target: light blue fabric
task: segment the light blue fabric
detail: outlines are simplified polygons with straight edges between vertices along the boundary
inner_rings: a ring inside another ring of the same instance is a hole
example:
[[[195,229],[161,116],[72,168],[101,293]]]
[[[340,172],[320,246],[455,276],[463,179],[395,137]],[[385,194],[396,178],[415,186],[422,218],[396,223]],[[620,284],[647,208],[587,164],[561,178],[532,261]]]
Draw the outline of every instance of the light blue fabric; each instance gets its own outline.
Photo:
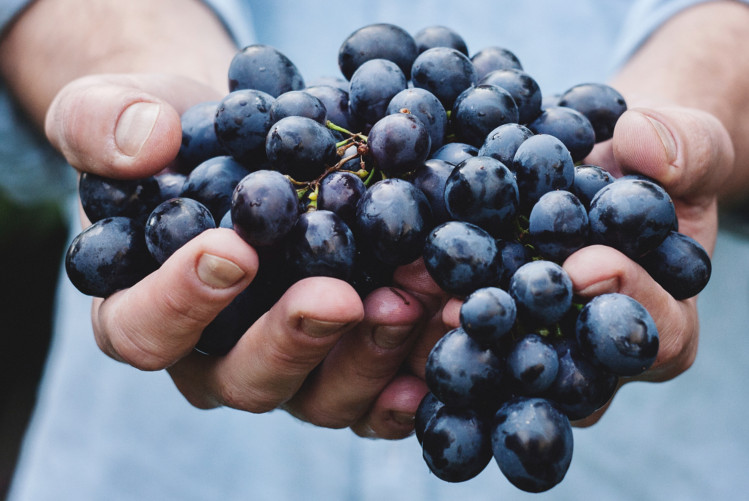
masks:
[[[396,442],[363,440],[346,430],[319,429],[297,421],[282,412],[252,415],[226,409],[199,411],[184,401],[165,372],[142,373],[105,357],[95,345],[89,323],[89,299],[76,292],[63,275],[57,311],[57,328],[33,420],[9,499],[13,501],[80,500],[401,500],[568,500],[597,499],[616,501],[735,499],[749,491],[749,428],[744,417],[748,409],[743,386],[749,375],[749,359],[744,331],[749,319],[749,265],[749,246],[744,238],[723,232],[714,257],[714,279],[699,301],[703,330],[699,357],[691,370],[669,383],[625,386],[599,425],[575,431],[575,454],[566,479],[548,494],[528,495],[510,486],[493,463],[477,478],[462,484],[446,484],[428,473],[414,438]],[[323,75],[338,75],[336,61],[338,45],[351,31],[369,22],[391,21],[413,32],[429,24],[445,24],[464,34],[471,53],[491,43],[512,49],[546,92],[557,92],[581,81],[603,81],[619,62],[614,53],[628,54],[649,32],[627,16],[631,1],[578,0],[429,2],[424,0],[357,3],[304,2],[261,0],[252,2],[252,30],[232,29],[238,44],[248,43],[254,31],[258,41],[278,47],[296,63],[308,81]],[[215,0],[213,6],[233,27],[248,4]],[[625,33],[619,30],[623,19],[639,30]],[[638,2],[657,6],[664,2]]]

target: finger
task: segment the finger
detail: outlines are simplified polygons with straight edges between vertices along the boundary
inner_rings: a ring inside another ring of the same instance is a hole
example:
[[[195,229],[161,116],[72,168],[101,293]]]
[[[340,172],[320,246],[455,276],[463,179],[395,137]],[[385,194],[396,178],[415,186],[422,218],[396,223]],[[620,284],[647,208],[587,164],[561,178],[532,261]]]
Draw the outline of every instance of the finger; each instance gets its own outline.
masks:
[[[351,428],[357,435],[369,438],[400,439],[406,437],[411,434],[414,428],[415,415],[419,404],[428,390],[423,380],[411,375],[404,374],[397,377],[382,391],[369,412],[358,422],[354,424]]]
[[[210,88],[186,78],[162,75],[143,74],[139,75],[104,75],[85,77],[69,84],[55,97],[46,115],[45,131],[50,141],[65,157],[70,164],[80,170],[95,173],[106,177],[137,178],[154,174],[168,165],[177,155],[181,142],[180,114],[189,106],[197,102],[218,97]]]
[[[276,408],[290,399],[298,390],[311,371],[321,362],[344,333],[359,323],[364,317],[363,306],[355,290],[344,281],[326,277],[313,277],[295,283],[270,310],[255,322],[226,356],[214,357],[192,354],[170,368],[170,373],[179,389],[193,405],[204,408],[222,405],[257,413],[266,412]]]
[[[390,288],[383,288],[375,291],[367,297],[364,303],[364,321],[356,328],[344,334],[322,363],[305,383],[299,393],[283,407],[288,411],[304,420],[324,427],[339,428],[349,426],[364,415],[377,397],[398,372],[411,349],[418,334],[424,311],[420,303],[406,292]]]
[[[677,301],[652,279],[645,270],[618,251],[606,246],[594,245],[580,250],[570,256],[563,265],[572,280],[575,293],[584,298],[590,298],[605,293],[618,292],[632,297],[646,308],[655,321],[659,336],[659,349],[657,357],[652,367],[637,379],[655,381],[668,380],[683,372],[691,366],[697,353],[698,332],[699,328],[695,298],[682,301]]]
[[[130,288],[114,294],[105,300],[94,300],[92,320],[96,340],[100,348],[111,357],[144,370],[158,370],[169,366],[191,351],[206,325],[248,285],[256,273],[258,261],[254,250],[229,229],[212,229],[199,235],[179,249],[157,270]]]
[[[398,267],[395,271],[393,278],[393,283],[397,286],[407,291],[418,299],[426,307],[427,315],[431,316],[438,311],[449,297],[437,284],[429,274],[424,264],[423,258],[420,258],[415,261],[406,265]]]

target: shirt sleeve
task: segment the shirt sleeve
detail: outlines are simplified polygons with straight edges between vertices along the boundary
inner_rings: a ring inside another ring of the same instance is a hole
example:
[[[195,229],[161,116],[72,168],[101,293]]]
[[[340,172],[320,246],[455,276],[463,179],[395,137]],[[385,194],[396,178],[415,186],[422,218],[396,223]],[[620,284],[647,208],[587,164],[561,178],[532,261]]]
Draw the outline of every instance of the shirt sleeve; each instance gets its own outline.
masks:
[[[21,11],[34,0],[0,0],[0,34],[4,33],[6,29],[9,25]]]
[[[222,22],[234,40],[238,47],[244,47],[256,41],[256,37],[253,27],[253,18],[249,1],[235,0],[203,0],[205,4],[213,10]]]
[[[639,0],[634,3],[623,25],[619,42],[613,60],[613,67],[618,68],[624,64],[661,25],[682,11],[690,7],[718,0]],[[734,0],[743,3],[749,5],[749,0]]]

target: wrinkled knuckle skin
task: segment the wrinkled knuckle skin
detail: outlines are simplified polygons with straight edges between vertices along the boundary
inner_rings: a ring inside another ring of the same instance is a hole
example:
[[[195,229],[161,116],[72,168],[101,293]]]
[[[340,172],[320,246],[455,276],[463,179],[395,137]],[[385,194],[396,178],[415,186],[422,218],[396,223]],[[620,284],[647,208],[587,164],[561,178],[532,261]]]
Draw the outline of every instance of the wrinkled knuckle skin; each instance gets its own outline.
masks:
[[[224,406],[249,412],[255,414],[262,414],[277,409],[280,403],[276,397],[270,394],[250,388],[244,388],[234,384],[223,384],[220,389],[220,400]]]
[[[141,337],[133,337],[122,334],[110,337],[111,347],[118,359],[138,369],[145,371],[158,371],[166,368],[176,361],[160,352],[156,344],[145,345],[147,343],[136,341]]]

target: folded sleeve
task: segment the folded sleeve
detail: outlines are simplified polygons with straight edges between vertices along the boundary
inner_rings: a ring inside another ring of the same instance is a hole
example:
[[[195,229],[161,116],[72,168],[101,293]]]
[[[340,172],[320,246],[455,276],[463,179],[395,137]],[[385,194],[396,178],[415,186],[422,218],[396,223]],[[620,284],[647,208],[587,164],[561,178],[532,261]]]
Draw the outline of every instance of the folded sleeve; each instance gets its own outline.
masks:
[[[205,4],[213,10],[222,22],[234,40],[238,47],[243,47],[255,42],[256,38],[253,27],[253,20],[250,2],[245,0],[203,0]]]
[[[9,25],[24,8],[31,4],[33,0],[0,0],[0,34],[5,32],[5,31]]]

